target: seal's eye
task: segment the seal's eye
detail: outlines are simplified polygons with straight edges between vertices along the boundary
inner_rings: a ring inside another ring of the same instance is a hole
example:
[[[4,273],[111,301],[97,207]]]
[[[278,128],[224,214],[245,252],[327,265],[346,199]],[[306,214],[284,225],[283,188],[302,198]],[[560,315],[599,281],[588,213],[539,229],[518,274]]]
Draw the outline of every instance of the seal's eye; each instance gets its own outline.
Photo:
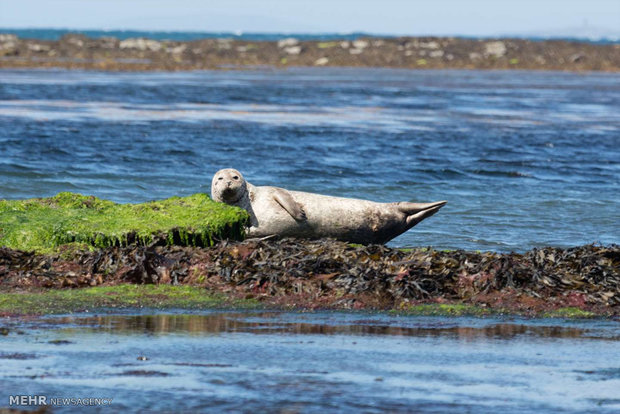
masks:
[[[220,176],[218,179],[219,180],[223,180],[223,177]]]
[[[233,175],[233,179],[235,180],[238,180],[239,178],[239,177],[235,175],[234,177]]]

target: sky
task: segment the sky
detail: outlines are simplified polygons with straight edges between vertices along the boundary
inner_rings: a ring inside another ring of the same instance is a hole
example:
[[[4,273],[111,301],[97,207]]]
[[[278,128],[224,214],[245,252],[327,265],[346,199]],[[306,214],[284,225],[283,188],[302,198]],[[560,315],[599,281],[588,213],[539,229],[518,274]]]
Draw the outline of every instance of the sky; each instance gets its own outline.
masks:
[[[500,35],[566,35],[581,30],[600,31],[609,36],[620,36],[620,0],[228,0],[222,1],[198,0],[0,0],[0,28],[132,29],[137,30],[231,32],[308,33],[330,32],[335,33],[364,32],[376,34],[489,36]]]

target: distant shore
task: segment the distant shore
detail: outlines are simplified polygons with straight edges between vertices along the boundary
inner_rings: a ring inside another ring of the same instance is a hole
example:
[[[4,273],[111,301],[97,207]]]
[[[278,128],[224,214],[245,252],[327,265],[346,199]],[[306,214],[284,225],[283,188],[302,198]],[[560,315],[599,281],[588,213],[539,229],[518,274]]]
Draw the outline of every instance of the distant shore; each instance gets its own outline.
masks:
[[[0,68],[41,68],[50,67],[74,69],[115,71],[173,71],[238,68],[260,66],[279,67],[382,67],[416,69],[499,69],[620,72],[620,44],[599,44],[558,40],[535,41],[523,39],[474,39],[447,37],[407,37],[391,38],[363,37],[353,40],[318,41],[289,38],[276,41],[252,41],[223,38],[186,41],[163,41],[144,38],[130,38],[122,40],[114,37],[91,38],[81,34],[69,34],[56,41],[19,38],[13,34],[0,34]]]

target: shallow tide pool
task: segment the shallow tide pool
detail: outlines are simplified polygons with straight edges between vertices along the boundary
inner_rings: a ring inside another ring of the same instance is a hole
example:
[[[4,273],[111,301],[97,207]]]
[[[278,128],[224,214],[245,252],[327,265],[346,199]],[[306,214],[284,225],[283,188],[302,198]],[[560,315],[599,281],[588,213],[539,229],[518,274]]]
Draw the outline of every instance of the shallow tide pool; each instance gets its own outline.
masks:
[[[211,311],[195,313],[166,313],[80,314],[29,319],[2,319],[6,335],[0,336],[0,406],[8,406],[10,395],[43,395],[49,398],[113,398],[110,406],[88,407],[103,412],[185,411],[292,412],[334,412],[511,413],[515,412],[610,413],[620,411],[620,322],[611,320],[590,320],[416,317],[369,313],[320,312],[312,313]],[[54,407],[54,412],[81,411],[83,406]]]

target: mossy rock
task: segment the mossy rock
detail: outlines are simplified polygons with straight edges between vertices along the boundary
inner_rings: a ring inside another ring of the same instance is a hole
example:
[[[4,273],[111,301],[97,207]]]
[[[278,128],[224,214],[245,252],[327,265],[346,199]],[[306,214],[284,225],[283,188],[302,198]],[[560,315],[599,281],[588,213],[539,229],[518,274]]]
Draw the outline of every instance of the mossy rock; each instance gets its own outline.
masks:
[[[144,245],[157,241],[168,244],[204,247],[213,245],[217,240],[224,239],[242,240],[245,235],[245,227],[249,220],[247,212],[241,209],[214,202],[205,194],[196,194],[186,197],[173,197],[165,200],[136,204],[119,204],[92,196],[63,192],[53,197],[22,200],[0,200],[0,246],[16,249],[49,252],[56,250],[59,246],[71,243],[83,244],[97,248],[137,244]]]

